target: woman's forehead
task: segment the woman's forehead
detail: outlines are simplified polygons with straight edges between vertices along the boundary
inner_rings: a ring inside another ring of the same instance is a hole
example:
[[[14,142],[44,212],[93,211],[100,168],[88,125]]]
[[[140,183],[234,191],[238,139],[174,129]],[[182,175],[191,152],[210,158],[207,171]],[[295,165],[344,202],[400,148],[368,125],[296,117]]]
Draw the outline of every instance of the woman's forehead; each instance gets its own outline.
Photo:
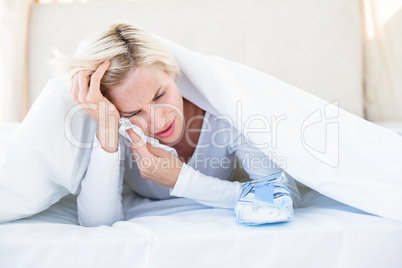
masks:
[[[148,103],[152,102],[154,96],[158,91],[163,83],[167,76],[168,77],[166,73],[154,67],[143,67],[130,70],[129,74],[123,83],[118,87],[113,90],[112,97],[114,99],[114,103],[117,107],[116,108],[121,111],[130,111],[135,110],[140,108]]]
[[[134,92],[139,93],[147,91],[152,91],[147,93],[152,93],[158,88],[158,84],[163,80],[164,76],[163,77],[164,72],[157,68],[152,66],[145,66],[147,67],[134,68],[130,70],[126,78],[123,83],[115,88],[116,93],[122,93],[126,91]]]

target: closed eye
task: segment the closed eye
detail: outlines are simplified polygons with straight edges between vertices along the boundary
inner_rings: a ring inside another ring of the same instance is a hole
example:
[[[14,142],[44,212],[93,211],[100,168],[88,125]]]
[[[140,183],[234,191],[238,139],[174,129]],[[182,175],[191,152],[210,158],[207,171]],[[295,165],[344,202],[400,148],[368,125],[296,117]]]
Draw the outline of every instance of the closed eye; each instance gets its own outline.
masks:
[[[141,111],[137,112],[136,112],[131,115],[127,116],[122,116],[122,118],[130,118],[139,114]],[[158,96],[155,98],[155,100],[160,98],[165,95],[165,92],[162,93]]]
[[[161,93],[156,99],[158,99],[166,94],[165,93],[165,92]]]

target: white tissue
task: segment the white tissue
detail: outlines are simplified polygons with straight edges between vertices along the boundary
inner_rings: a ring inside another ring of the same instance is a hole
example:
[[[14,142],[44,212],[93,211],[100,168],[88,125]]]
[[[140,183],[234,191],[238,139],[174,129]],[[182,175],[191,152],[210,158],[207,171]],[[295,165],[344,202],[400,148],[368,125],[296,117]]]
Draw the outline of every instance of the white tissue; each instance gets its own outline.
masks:
[[[132,141],[130,137],[127,132],[128,129],[133,129],[134,132],[138,135],[139,135],[144,144],[149,143],[155,147],[162,149],[172,154],[177,157],[178,157],[177,151],[173,148],[159,143],[159,140],[152,137],[146,136],[140,127],[137,126],[132,124],[127,118],[120,118],[119,123],[119,133],[124,137],[130,142],[131,145]]]

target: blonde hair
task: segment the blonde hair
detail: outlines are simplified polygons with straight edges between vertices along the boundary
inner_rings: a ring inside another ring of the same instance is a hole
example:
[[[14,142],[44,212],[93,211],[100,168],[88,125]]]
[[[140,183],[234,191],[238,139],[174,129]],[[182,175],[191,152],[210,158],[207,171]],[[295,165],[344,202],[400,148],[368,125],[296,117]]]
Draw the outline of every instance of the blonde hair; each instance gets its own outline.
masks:
[[[104,75],[101,81],[100,90],[105,97],[112,101],[111,92],[112,89],[122,84],[130,71],[134,68],[139,68],[149,66],[154,66],[167,73],[172,72],[176,72],[177,77],[181,76],[180,69],[176,61],[170,51],[165,47],[149,33],[138,26],[125,23],[115,23],[100,30],[80,43],[74,56],[63,56],[57,49],[53,48],[52,51],[56,57],[49,62],[57,67],[63,72],[67,72],[71,76],[75,73],[81,70],[88,70],[94,72],[100,64],[107,60],[110,60],[110,66]]]

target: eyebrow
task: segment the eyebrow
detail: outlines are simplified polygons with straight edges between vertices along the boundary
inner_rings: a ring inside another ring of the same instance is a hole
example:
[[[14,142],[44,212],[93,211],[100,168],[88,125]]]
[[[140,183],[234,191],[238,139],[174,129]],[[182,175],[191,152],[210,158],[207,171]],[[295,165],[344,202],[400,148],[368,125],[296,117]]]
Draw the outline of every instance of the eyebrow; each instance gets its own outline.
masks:
[[[159,92],[160,93],[162,86],[162,84],[156,92],[151,102],[155,101],[158,96]],[[137,110],[128,112],[120,111],[120,113],[129,114],[133,114],[139,112],[141,109]]]

